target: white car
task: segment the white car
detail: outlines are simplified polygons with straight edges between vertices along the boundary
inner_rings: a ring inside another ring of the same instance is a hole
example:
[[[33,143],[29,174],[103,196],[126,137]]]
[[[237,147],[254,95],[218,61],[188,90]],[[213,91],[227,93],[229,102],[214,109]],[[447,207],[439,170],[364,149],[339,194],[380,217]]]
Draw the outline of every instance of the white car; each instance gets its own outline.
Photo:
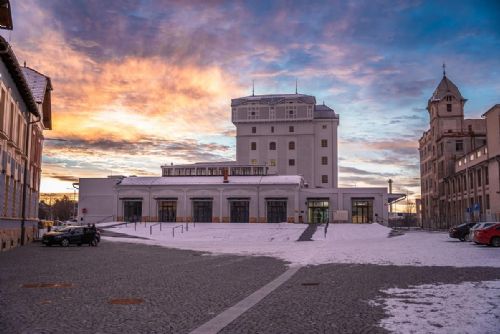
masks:
[[[470,231],[466,239],[468,241],[473,241],[475,231],[481,229],[486,228],[495,224],[494,222],[489,222],[485,223],[478,223],[474,225],[474,226],[470,228]]]

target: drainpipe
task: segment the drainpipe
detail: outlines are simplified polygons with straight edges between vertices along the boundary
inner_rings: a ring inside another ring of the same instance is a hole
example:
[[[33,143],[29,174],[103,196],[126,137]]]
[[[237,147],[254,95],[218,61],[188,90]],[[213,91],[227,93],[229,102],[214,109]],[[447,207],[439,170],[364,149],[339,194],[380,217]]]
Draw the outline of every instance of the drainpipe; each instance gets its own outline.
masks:
[[[26,215],[27,179],[29,171],[28,166],[29,168],[29,161],[30,157],[29,152],[29,143],[31,135],[31,124],[39,122],[41,118],[40,115],[34,115],[37,119],[33,121],[30,121],[31,117],[28,111],[28,116],[26,129],[25,144],[25,150],[26,158],[24,164],[23,184],[22,191],[23,195],[22,196],[22,203],[21,234],[21,245],[25,245]]]

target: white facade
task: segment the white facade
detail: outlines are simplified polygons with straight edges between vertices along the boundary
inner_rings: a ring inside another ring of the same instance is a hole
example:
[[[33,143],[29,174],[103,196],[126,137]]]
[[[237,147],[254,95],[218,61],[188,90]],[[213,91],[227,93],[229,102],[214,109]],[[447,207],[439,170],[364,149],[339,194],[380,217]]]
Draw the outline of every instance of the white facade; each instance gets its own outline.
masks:
[[[162,166],[162,177],[115,177],[104,179],[80,179],[79,213],[83,222],[88,223],[110,220],[128,221],[235,222],[265,223],[269,222],[318,223],[338,221],[360,223],[378,222],[386,223],[388,219],[388,202],[399,197],[388,193],[386,188],[338,188],[338,166],[337,133],[340,118],[332,109],[324,105],[316,105],[315,97],[301,94],[281,94],[244,97],[232,100],[232,120],[237,129],[236,144],[237,161],[228,162]]]

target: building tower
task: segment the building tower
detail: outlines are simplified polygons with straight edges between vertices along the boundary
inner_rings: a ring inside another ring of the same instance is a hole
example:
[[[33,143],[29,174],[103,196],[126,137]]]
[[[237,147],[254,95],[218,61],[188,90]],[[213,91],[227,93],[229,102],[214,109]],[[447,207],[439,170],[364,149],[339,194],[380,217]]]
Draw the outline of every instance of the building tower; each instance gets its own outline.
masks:
[[[457,86],[446,76],[447,72],[443,71],[443,78],[428,101],[427,108],[430,120],[430,129],[425,132],[419,141],[422,203],[422,223],[424,228],[446,228],[452,224],[449,205],[446,200],[445,179],[454,174],[455,159],[484,144],[486,134],[484,120],[478,119],[464,119],[464,106],[467,100],[462,96]]]

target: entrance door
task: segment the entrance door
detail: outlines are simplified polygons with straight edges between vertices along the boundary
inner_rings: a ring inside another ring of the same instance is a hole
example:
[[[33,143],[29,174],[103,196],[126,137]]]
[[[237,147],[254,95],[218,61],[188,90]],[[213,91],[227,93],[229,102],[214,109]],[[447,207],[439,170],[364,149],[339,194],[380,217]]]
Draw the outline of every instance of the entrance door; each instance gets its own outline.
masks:
[[[124,200],[123,204],[124,206],[124,220],[128,222],[136,222],[141,221],[142,215],[142,201],[136,200]]]
[[[208,223],[212,222],[212,207],[213,201],[211,200],[193,200],[193,221],[196,222],[203,222]]]
[[[373,199],[352,199],[352,223],[369,223],[373,222]]]
[[[248,223],[249,221],[249,201],[247,200],[234,200],[230,201],[230,221],[234,223]]]
[[[325,223],[329,221],[329,199],[318,199],[316,200],[308,200],[308,223],[318,224]]]
[[[287,201],[285,200],[268,200],[267,203],[267,222],[270,223],[277,223],[286,222],[287,220]]]
[[[160,222],[176,222],[176,211],[177,201],[169,200],[171,201],[163,200],[162,201],[158,201],[158,217]]]

